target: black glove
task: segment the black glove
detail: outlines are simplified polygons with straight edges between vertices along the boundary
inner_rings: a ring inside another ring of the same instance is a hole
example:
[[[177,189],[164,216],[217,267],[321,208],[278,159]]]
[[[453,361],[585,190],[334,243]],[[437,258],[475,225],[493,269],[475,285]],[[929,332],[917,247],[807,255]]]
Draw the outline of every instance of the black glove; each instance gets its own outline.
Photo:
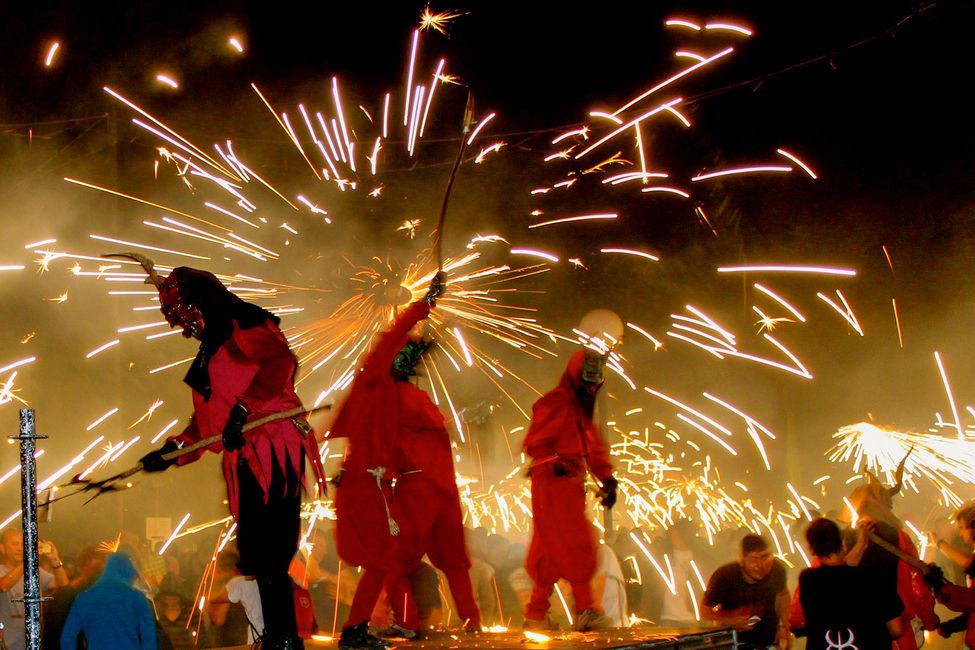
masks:
[[[941,623],[938,628],[938,632],[942,637],[947,638],[956,633],[966,631],[968,626],[969,614],[966,613]]]
[[[936,593],[942,589],[947,582],[942,569],[934,563],[930,563],[923,577],[926,584]]]
[[[555,477],[565,477],[571,475],[571,469],[560,461],[557,460],[553,462],[553,473]]]
[[[229,413],[227,421],[222,432],[222,443],[225,450],[231,452],[241,450],[245,445],[245,439],[243,435],[242,429],[247,420],[248,412],[244,406],[238,403],[233,406]]]
[[[600,492],[602,496],[600,503],[605,509],[611,509],[615,504],[617,500],[617,489],[618,481],[611,475],[602,480],[602,488]]]
[[[428,291],[422,299],[423,302],[426,302],[432,306],[436,306],[436,300],[443,295],[446,289],[446,273],[440,271],[432,278]]]
[[[160,472],[165,470],[176,462],[175,458],[168,460],[163,458],[163,456],[179,449],[179,445],[175,441],[169,440],[159,449],[151,452],[142,457],[140,460],[144,470],[148,472]]]

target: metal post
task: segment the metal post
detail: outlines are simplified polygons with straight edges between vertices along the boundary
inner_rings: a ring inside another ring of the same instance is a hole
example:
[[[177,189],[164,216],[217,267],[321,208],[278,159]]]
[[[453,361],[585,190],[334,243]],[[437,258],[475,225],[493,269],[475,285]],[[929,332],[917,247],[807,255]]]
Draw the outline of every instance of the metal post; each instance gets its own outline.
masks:
[[[23,534],[24,596],[22,600],[25,610],[25,633],[27,650],[39,650],[41,646],[40,614],[42,598],[40,596],[36,504],[35,440],[48,437],[35,434],[35,418],[33,409],[20,409],[20,436],[10,438],[20,440],[22,499],[22,520]]]

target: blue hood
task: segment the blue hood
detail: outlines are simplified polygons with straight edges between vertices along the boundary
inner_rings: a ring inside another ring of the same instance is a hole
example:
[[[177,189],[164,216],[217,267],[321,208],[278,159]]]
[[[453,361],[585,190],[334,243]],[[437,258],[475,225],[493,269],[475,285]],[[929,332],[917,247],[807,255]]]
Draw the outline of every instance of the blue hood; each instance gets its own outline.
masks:
[[[108,582],[118,582],[128,585],[132,585],[138,575],[130,557],[122,553],[114,553],[108,556],[104,569],[96,584]]]

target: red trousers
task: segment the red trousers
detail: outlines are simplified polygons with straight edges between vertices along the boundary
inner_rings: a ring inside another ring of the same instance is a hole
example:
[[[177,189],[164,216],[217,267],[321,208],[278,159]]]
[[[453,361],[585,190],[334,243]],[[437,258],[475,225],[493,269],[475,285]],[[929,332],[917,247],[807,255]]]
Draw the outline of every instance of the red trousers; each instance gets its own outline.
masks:
[[[403,475],[397,483],[393,500],[393,515],[400,527],[400,532],[397,538],[397,567],[389,573],[386,582],[387,593],[397,623],[409,629],[416,629],[419,625],[415,601],[409,583],[409,577],[419,565],[424,555],[428,556],[433,565],[445,573],[450,590],[458,609],[457,615],[466,626],[480,627],[480,613],[474,597],[469,572],[471,564],[467,551],[463,527],[463,516],[456,488],[451,492],[446,492],[420,473]]]
[[[534,467],[532,473],[533,532],[525,567],[536,585],[525,613],[525,619],[543,620],[549,608],[549,599],[559,579],[566,579],[572,586],[575,611],[579,613],[594,607],[590,583],[595,572],[597,563],[596,532],[587,516],[584,475],[556,477],[551,463]]]

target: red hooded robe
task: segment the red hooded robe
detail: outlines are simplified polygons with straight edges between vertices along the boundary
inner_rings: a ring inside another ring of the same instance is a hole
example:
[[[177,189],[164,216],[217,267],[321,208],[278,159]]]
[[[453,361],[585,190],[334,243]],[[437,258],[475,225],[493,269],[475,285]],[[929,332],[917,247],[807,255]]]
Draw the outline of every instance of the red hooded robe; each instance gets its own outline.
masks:
[[[533,460],[531,479],[533,519],[533,533],[525,567],[536,584],[552,584],[562,577],[574,583],[591,581],[597,567],[596,532],[586,513],[585,481],[587,468],[601,482],[612,475],[612,466],[608,449],[592,419],[579,402],[575,394],[581,387],[581,376],[585,353],[581,349],[571,357],[558,386],[547,393],[534,404],[531,424],[522,447]],[[568,476],[556,477],[553,470],[556,460],[570,471]]]
[[[400,388],[391,376],[391,367],[396,355],[408,340],[408,334],[415,324],[429,315],[430,305],[424,302],[414,302],[398,316],[389,330],[381,336],[367,357],[333,426],[330,437],[344,437],[349,439],[340,486],[336,492],[335,504],[337,517],[336,530],[337,550],[342,560],[351,565],[386,572],[395,568],[395,539],[390,530],[391,520],[389,515],[391,503],[390,482],[395,476],[395,437],[400,419]]]

